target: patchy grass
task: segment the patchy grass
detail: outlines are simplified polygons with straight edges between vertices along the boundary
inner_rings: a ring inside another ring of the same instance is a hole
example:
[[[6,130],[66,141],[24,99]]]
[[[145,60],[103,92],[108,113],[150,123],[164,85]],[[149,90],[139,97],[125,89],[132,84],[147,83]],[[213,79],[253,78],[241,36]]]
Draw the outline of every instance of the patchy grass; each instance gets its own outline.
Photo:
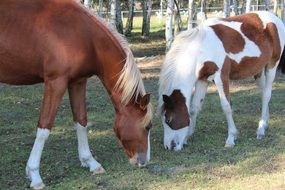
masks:
[[[284,104],[285,80],[284,76],[278,76],[273,88],[273,94],[270,106],[271,119],[266,138],[261,140],[255,138],[256,129],[260,115],[260,97],[257,88],[252,80],[248,80],[237,83],[232,83],[232,100],[234,107],[234,118],[240,133],[238,138],[236,147],[229,149],[223,147],[227,136],[226,119],[221,109],[217,93],[213,85],[209,88],[202,111],[198,119],[196,132],[187,145],[181,152],[170,152],[163,149],[163,130],[160,123],[160,119],[154,116],[154,127],[151,134],[152,154],[152,160],[148,167],[141,169],[135,168],[130,165],[113,132],[112,125],[114,114],[112,105],[103,86],[97,78],[91,78],[88,84],[87,101],[89,117],[89,121],[94,121],[95,125],[89,128],[89,140],[91,149],[99,162],[105,167],[107,174],[92,176],[87,169],[81,167],[78,159],[76,135],[72,125],[72,118],[68,98],[66,94],[59,108],[53,130],[44,148],[41,165],[41,174],[48,189],[165,189],[232,189],[236,190],[243,189],[285,189],[285,126],[284,117],[285,113]],[[35,138],[35,131],[42,99],[43,85],[26,86],[24,87],[0,85],[0,189],[26,189],[30,185],[25,176],[25,165]],[[152,102],[156,108],[157,102],[157,82],[162,56],[155,58],[142,59],[139,65],[142,71],[147,90],[153,94]]]

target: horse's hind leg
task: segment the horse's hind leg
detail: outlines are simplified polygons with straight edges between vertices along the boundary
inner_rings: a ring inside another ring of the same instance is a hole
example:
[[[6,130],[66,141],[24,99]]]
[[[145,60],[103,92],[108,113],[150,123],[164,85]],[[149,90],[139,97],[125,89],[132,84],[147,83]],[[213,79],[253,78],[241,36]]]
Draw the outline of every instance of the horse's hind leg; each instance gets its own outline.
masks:
[[[238,132],[235,125],[234,120],[233,122],[232,111],[231,106],[229,100],[229,78],[227,77],[223,79],[222,80],[220,75],[216,75],[214,80],[218,90],[222,108],[226,116],[228,125],[228,136],[226,142],[225,147],[233,147],[235,144],[235,142]]]
[[[40,117],[35,141],[27,163],[26,170],[26,175],[30,178],[31,182],[30,186],[35,189],[40,189],[44,187],[43,182],[39,173],[39,169],[41,156],[45,142],[49,135],[56,114],[56,110],[64,93],[66,89],[67,84],[65,79],[59,78],[61,79],[55,79],[51,81],[49,80],[45,82],[44,91],[44,98],[43,103],[41,109]]]
[[[75,124],[76,131],[78,140],[78,148],[79,158],[83,167],[89,167],[90,171],[94,174],[101,173],[105,172],[105,171],[101,165],[101,164],[96,161],[92,155],[89,147],[87,135],[87,120],[86,105],[85,100],[86,86],[87,80],[85,79],[78,82],[70,84],[68,90],[69,88],[69,92],[71,107],[72,107],[73,117]]]
[[[196,125],[196,119],[198,114],[201,109],[204,99],[206,92],[207,92],[208,82],[202,81],[203,80],[199,80],[196,82],[194,94],[190,108],[190,117],[191,117],[190,121],[190,125],[188,135],[191,136],[194,132]]]
[[[268,105],[271,98],[272,86],[272,84],[274,80],[276,72],[276,71],[275,67],[274,69],[265,69],[261,76],[258,80],[258,83],[261,91],[262,97],[262,112],[261,117],[257,131],[257,139],[260,139],[264,137],[265,135],[265,131],[268,126],[269,118],[269,107]]]

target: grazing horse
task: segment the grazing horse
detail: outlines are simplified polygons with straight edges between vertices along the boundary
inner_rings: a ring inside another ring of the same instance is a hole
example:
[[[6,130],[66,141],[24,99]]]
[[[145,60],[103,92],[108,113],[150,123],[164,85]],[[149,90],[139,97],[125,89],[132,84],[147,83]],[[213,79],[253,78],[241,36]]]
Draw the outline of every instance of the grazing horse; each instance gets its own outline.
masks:
[[[202,105],[208,85],[208,81],[213,81],[217,87],[223,112],[225,113],[228,125],[228,136],[226,142],[226,147],[231,147],[235,145],[235,140],[237,136],[237,130],[232,115],[229,91],[229,80],[236,80],[251,77],[255,77],[262,93],[262,112],[257,131],[257,138],[259,139],[265,136],[265,130],[268,126],[269,114],[268,104],[271,97],[272,85],[278,65],[282,72],[285,73],[285,55],[283,51],[285,42],[285,27],[281,20],[274,15],[268,12],[255,12],[229,18],[213,19],[208,20],[198,27],[189,31],[185,31],[178,35],[174,41],[170,50],[167,54],[161,71],[159,93],[159,110],[161,114],[164,128],[164,145],[166,149],[180,150],[186,142],[188,137],[193,134],[195,128],[197,115]],[[195,92],[192,91],[195,85]]]
[[[100,173],[104,172],[103,166],[95,160],[90,151],[87,138],[87,121],[85,97],[87,79],[93,75],[97,75],[102,82],[111,98],[116,113],[113,128],[131,163],[138,166],[143,166],[148,162],[150,155],[149,132],[152,117],[150,101],[150,95],[146,94],[140,72],[135,63],[133,55],[126,41],[116,32],[108,28],[106,24],[78,3],[72,0],[1,0],[0,6],[0,82],[15,85],[27,85],[44,82],[44,96],[39,119],[36,137],[26,168],[26,172],[31,181],[30,186],[36,189],[44,187],[39,171],[40,160],[44,144],[50,133],[55,117],[57,108],[64,93],[68,89],[72,111],[78,139],[78,148],[79,156],[82,166],[88,167],[93,173]]]

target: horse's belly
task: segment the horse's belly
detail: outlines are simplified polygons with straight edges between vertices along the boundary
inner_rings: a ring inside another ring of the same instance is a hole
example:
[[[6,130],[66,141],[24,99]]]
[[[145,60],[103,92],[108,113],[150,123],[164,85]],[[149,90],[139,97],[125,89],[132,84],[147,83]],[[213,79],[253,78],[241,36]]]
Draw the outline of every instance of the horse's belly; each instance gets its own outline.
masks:
[[[43,82],[43,79],[38,72],[40,69],[37,72],[37,68],[36,68],[31,65],[21,65],[15,66],[15,63],[12,67],[11,64],[6,64],[0,61],[0,82],[3,83],[14,85],[27,85],[34,84],[38,83]]]

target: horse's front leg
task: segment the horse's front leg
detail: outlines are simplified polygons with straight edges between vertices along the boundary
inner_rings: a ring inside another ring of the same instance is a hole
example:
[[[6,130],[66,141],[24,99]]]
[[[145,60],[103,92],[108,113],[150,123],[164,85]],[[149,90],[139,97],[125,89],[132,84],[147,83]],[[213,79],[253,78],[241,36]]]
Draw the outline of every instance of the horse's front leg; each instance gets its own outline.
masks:
[[[192,101],[190,108],[190,125],[188,133],[189,137],[190,136],[194,133],[196,125],[196,119],[198,114],[201,109],[204,99],[206,92],[207,92],[208,82],[202,81],[203,80],[198,80],[195,85],[195,89]]]
[[[79,158],[83,167],[89,167],[90,171],[94,174],[100,173],[104,173],[105,171],[101,164],[96,161],[92,155],[89,147],[87,135],[87,120],[86,105],[85,101],[86,91],[86,85],[87,81],[88,80],[84,79],[83,80],[70,84],[68,88],[69,90],[70,101],[72,109],[74,122],[75,122],[75,126],[78,140],[78,148]]]
[[[61,78],[51,80],[46,80],[44,84],[44,98],[43,103],[41,109],[37,132],[35,141],[27,163],[26,170],[27,175],[31,181],[30,187],[36,189],[40,189],[44,187],[44,185],[39,172],[40,161],[42,152],[45,142],[48,137],[54,121],[56,113],[57,108],[66,89],[67,85],[66,79]]]
[[[230,103],[229,92],[229,77],[225,76],[222,79],[221,77],[218,73],[215,77],[214,81],[217,87],[219,95],[222,108],[226,116],[228,125],[228,136],[226,142],[225,147],[232,147],[235,145],[235,141],[237,137],[238,132],[236,128],[235,124],[233,120],[232,111]]]

